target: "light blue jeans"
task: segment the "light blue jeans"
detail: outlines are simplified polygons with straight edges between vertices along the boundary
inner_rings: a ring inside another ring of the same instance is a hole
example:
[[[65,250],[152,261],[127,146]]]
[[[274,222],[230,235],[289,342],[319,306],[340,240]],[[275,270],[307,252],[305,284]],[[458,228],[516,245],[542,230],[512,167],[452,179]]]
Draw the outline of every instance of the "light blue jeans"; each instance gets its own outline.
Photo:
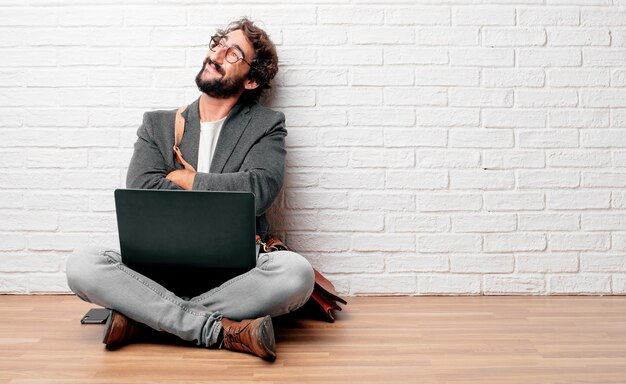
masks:
[[[69,287],[83,300],[118,311],[132,319],[159,331],[168,332],[188,341],[194,341],[199,345],[210,347],[216,344],[222,327],[221,322],[222,317],[238,320],[255,318],[267,315],[277,316],[291,312],[305,304],[313,291],[314,281],[313,269],[306,259],[294,252],[280,251],[258,254],[256,267],[199,296],[189,299],[180,298],[161,285],[124,265],[117,251],[92,248],[82,248],[75,251],[68,259],[66,269]]]

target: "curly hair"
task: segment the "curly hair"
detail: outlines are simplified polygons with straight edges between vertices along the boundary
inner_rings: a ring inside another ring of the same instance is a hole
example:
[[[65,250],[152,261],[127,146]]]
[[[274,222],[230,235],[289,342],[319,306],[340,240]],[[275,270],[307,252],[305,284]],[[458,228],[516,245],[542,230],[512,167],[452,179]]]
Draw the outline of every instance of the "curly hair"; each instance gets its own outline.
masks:
[[[216,34],[225,35],[235,30],[241,30],[253,47],[255,51],[255,59],[251,62],[252,66],[248,74],[248,78],[256,81],[260,86],[252,90],[245,90],[240,99],[245,102],[254,102],[258,100],[266,90],[271,88],[271,81],[275,76],[278,71],[278,58],[275,46],[265,31],[254,24],[248,17],[243,17],[238,20],[232,22],[224,29],[218,29]]]

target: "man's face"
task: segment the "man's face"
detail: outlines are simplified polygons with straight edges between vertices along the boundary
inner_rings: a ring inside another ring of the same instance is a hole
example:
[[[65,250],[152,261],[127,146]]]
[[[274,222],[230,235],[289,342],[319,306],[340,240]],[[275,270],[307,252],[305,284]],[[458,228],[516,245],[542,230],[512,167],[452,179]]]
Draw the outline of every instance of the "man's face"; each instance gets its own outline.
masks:
[[[227,98],[238,95],[246,88],[251,89],[257,87],[254,81],[247,78],[250,67],[245,61],[250,62],[254,59],[254,49],[241,30],[234,30],[227,34],[224,38],[223,42],[226,47],[216,47],[214,51],[209,51],[203,63],[203,67],[197,75],[195,80],[198,87],[201,91],[209,96],[217,98]],[[237,47],[245,60],[241,60],[235,63],[228,62],[225,58],[227,47]]]

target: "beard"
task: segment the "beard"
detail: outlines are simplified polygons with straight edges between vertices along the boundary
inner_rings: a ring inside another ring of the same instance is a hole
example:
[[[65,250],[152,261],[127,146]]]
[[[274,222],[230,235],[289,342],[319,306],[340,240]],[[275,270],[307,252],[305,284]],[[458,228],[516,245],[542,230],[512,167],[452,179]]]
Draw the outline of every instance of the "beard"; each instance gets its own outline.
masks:
[[[223,99],[228,98],[237,94],[243,89],[246,78],[245,76],[235,77],[227,80],[224,76],[224,70],[217,64],[213,62],[208,58],[203,63],[202,68],[195,78],[196,84],[199,90],[211,97]],[[214,65],[215,69],[223,76],[221,78],[206,80],[202,79],[202,75],[207,65]]]

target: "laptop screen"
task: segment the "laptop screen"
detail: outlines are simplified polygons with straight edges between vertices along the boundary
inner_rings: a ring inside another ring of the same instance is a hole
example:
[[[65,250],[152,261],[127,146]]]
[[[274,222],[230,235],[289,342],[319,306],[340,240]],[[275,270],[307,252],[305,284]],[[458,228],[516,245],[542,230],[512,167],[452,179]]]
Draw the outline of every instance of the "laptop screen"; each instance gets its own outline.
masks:
[[[158,190],[117,189],[115,193],[115,200],[121,253],[124,263],[130,266],[143,266],[207,268],[232,268],[251,269],[256,265],[255,218],[254,194],[247,192],[229,192]]]

